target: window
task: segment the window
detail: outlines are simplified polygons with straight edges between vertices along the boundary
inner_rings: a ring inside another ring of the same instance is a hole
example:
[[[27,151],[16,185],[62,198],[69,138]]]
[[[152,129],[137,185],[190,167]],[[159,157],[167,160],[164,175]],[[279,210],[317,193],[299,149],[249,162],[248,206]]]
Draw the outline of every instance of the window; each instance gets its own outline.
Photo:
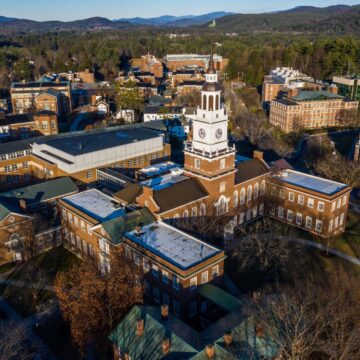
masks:
[[[85,229],[85,224],[83,220],[82,219],[80,223],[81,225],[81,230],[84,231],[85,231],[86,227]]]
[[[248,202],[251,201],[252,197],[252,186],[250,186],[252,185],[248,186],[247,191],[247,200]]]
[[[284,208],[283,207],[279,207],[278,210],[278,217],[280,218],[284,218]]]
[[[12,171],[17,171],[18,169],[17,164],[13,164],[12,167]]]
[[[5,172],[7,173],[11,172],[11,170],[10,166],[6,165],[8,166],[5,166]]]
[[[336,229],[339,225],[339,217],[337,216],[334,221],[334,228]]]
[[[91,225],[89,224],[87,224],[87,231],[89,235],[92,235]]]
[[[169,282],[169,274],[166,270],[162,270],[162,279],[163,283],[168,284]]]
[[[343,196],[342,201],[342,205],[345,206],[347,202],[347,196],[345,196],[347,195]]]
[[[333,219],[331,219],[329,223],[328,231],[331,232],[333,228]]]
[[[226,163],[225,159],[221,159],[220,162],[220,168],[221,170],[225,169],[226,165]]]
[[[226,191],[226,182],[222,182],[220,185],[219,192],[222,193]]]
[[[293,221],[293,211],[292,210],[288,210],[287,213],[287,220],[291,222]]]
[[[154,277],[158,277],[158,275],[159,269],[157,265],[153,264],[152,265],[152,274]]]
[[[153,297],[155,302],[159,303],[160,301],[160,293],[159,288],[155,287],[153,287]]]
[[[23,162],[23,166],[24,168],[28,168],[28,162]]]
[[[190,302],[189,307],[189,316],[192,317],[196,315],[197,307],[197,302],[198,301],[194,300]]]
[[[42,121],[42,127],[44,130],[48,130],[48,125],[47,121]]]
[[[71,224],[73,222],[72,215],[71,213],[68,213],[68,220]]]
[[[245,201],[245,188],[242,188],[240,192],[240,205],[244,205]]]
[[[317,206],[318,211],[319,211],[323,212],[324,210],[324,206],[325,208],[324,202],[320,202],[319,200],[318,204],[318,208]]]
[[[200,206],[200,216],[205,216],[206,214],[206,206],[203,202]]]
[[[141,262],[141,258],[140,254],[139,254],[135,252],[134,253],[134,260],[135,264],[139,266]]]
[[[336,201],[334,201],[331,205],[331,212],[335,211],[336,207]]]
[[[77,228],[79,226],[79,222],[77,217],[74,216],[74,223]]]
[[[192,279],[191,277],[190,284],[190,290],[192,290],[196,289],[197,285],[197,277],[193,277]]]
[[[200,159],[196,158],[195,159],[195,167],[196,169],[200,169],[201,165],[201,163]]]
[[[308,216],[306,217],[306,221],[305,226],[310,229],[311,229],[312,225],[312,217]]]
[[[204,284],[208,282],[208,271],[206,271],[202,273],[201,276],[201,284]]]
[[[212,277],[213,279],[219,275],[219,265],[215,265],[217,266],[213,266],[212,269]]]
[[[297,213],[296,216],[296,224],[298,225],[302,225],[302,215],[301,213]]]
[[[264,214],[264,204],[262,204],[264,203],[260,204],[259,209],[259,214],[262,215]]]
[[[177,276],[173,275],[173,279],[172,284],[173,282],[173,288],[178,291],[180,290],[180,285],[179,278]]]
[[[188,223],[189,211],[187,210],[186,209],[183,213],[183,217],[185,222]]]
[[[341,199],[340,197],[337,201],[337,208],[339,209],[341,206]]]
[[[93,174],[93,171],[91,170],[87,171],[86,172],[86,179],[88,179],[92,178]]]
[[[289,201],[294,202],[295,198],[295,194],[293,192],[289,192],[288,199],[289,197]]]
[[[309,208],[314,208],[314,199],[312,198],[308,198],[307,205]]]
[[[79,236],[77,235],[76,234],[76,238],[77,246],[80,250],[81,248],[82,242]]]
[[[144,272],[148,272],[150,268],[150,264],[148,259],[144,258],[143,259],[143,266]]]
[[[255,199],[258,198],[259,190],[259,185],[257,182],[254,186],[254,197]]]
[[[285,190],[284,189],[280,189],[279,195],[281,199],[285,199]]]
[[[255,218],[257,217],[257,207],[256,206],[252,208],[252,217]]]
[[[261,196],[265,195],[266,189],[266,184],[265,180],[263,180],[261,181],[260,190],[260,194]]]
[[[99,238],[99,246],[100,252],[102,252],[106,254],[109,254],[110,252],[109,244],[108,243],[105,239],[101,238]]]
[[[243,212],[241,212],[239,216],[239,224],[243,224],[244,223],[245,213]]]
[[[191,211],[191,215],[193,219],[197,217],[197,208],[195,207],[193,207]]]
[[[340,216],[339,223],[340,226],[342,226],[344,222],[344,214],[343,212]]]
[[[316,220],[315,226],[315,230],[318,232],[321,232],[322,230],[322,221],[320,220]]]
[[[303,205],[304,205],[304,196],[302,195],[298,195],[298,204]]]
[[[234,207],[237,207],[238,205],[238,191],[236,191],[238,190],[234,191],[233,196],[233,203]]]

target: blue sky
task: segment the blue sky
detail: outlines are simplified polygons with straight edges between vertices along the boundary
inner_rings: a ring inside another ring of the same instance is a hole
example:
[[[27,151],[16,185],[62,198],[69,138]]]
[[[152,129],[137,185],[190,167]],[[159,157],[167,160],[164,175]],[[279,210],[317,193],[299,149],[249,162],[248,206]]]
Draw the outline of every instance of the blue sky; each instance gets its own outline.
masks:
[[[81,19],[96,16],[106,17],[112,19],[116,18],[141,16],[142,17],[153,17],[163,15],[190,15],[202,14],[214,11],[227,11],[248,13],[252,12],[254,13],[286,9],[301,5],[324,6],[340,4],[352,5],[359,4],[360,0],[272,0],[259,0],[252,2],[240,0],[133,0],[59,0],[11,0],[13,1],[0,0],[0,15],[37,20],[70,20]]]

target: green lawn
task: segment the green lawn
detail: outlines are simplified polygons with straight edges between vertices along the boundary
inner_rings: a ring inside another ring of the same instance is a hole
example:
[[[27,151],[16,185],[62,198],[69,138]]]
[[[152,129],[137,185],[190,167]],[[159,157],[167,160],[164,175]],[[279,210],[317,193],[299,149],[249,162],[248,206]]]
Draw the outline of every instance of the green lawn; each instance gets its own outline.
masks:
[[[17,267],[8,277],[9,280],[22,281],[26,283],[33,283],[42,285],[52,286],[57,273],[60,271],[65,271],[74,264],[79,261],[75,256],[62,247],[60,247],[43,253],[26,263]],[[20,315],[27,316],[35,312],[37,306],[54,298],[54,293],[45,289],[35,289],[20,287],[12,285],[2,285],[0,288],[0,295],[7,299]]]

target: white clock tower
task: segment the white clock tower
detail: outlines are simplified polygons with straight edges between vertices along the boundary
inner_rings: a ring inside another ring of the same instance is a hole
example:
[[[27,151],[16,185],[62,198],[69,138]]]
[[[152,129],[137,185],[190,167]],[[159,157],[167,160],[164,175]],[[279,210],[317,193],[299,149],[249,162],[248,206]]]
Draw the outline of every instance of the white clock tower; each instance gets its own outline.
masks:
[[[221,89],[218,80],[218,76],[214,67],[214,63],[212,57],[209,63],[209,68],[206,74],[206,81],[201,92],[201,107],[198,107],[196,117],[193,121],[193,136],[192,141],[187,143],[184,150],[185,156],[185,170],[193,174],[202,175],[208,178],[216,177],[234,170],[234,159],[235,149],[228,147],[228,117],[224,108],[221,104]]]

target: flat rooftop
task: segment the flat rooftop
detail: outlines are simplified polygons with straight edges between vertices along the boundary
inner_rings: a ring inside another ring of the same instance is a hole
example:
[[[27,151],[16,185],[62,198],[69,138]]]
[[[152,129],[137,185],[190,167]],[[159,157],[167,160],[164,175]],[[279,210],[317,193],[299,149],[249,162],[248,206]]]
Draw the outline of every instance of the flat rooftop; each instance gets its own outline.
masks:
[[[46,138],[40,141],[41,144],[45,144],[49,146],[74,156],[80,155],[129,144],[140,141],[159,137],[159,135],[150,130],[142,128],[129,128],[129,129],[109,131],[107,130],[99,132],[96,131],[87,133],[81,132],[80,134],[74,133],[70,136],[60,136],[47,140]]]
[[[328,196],[333,195],[342,190],[346,188],[348,185],[330,180],[299,172],[292,170],[285,170],[277,177],[282,181],[286,183],[317,192]]]
[[[138,172],[147,177],[154,177],[154,176],[163,174],[168,172],[172,169],[179,168],[179,167],[180,166],[173,162],[168,161],[170,162],[164,162],[148,166],[138,170]]]
[[[186,270],[220,253],[220,250],[205,243],[181,231],[162,222],[156,222],[143,227],[140,233],[135,230],[127,233],[124,235],[130,240],[181,269]]]
[[[126,211],[116,200],[101,192],[95,189],[85,191],[63,198],[63,201],[76,208],[83,212],[94,219],[98,220],[100,222],[107,221],[118,217],[124,215]]]

